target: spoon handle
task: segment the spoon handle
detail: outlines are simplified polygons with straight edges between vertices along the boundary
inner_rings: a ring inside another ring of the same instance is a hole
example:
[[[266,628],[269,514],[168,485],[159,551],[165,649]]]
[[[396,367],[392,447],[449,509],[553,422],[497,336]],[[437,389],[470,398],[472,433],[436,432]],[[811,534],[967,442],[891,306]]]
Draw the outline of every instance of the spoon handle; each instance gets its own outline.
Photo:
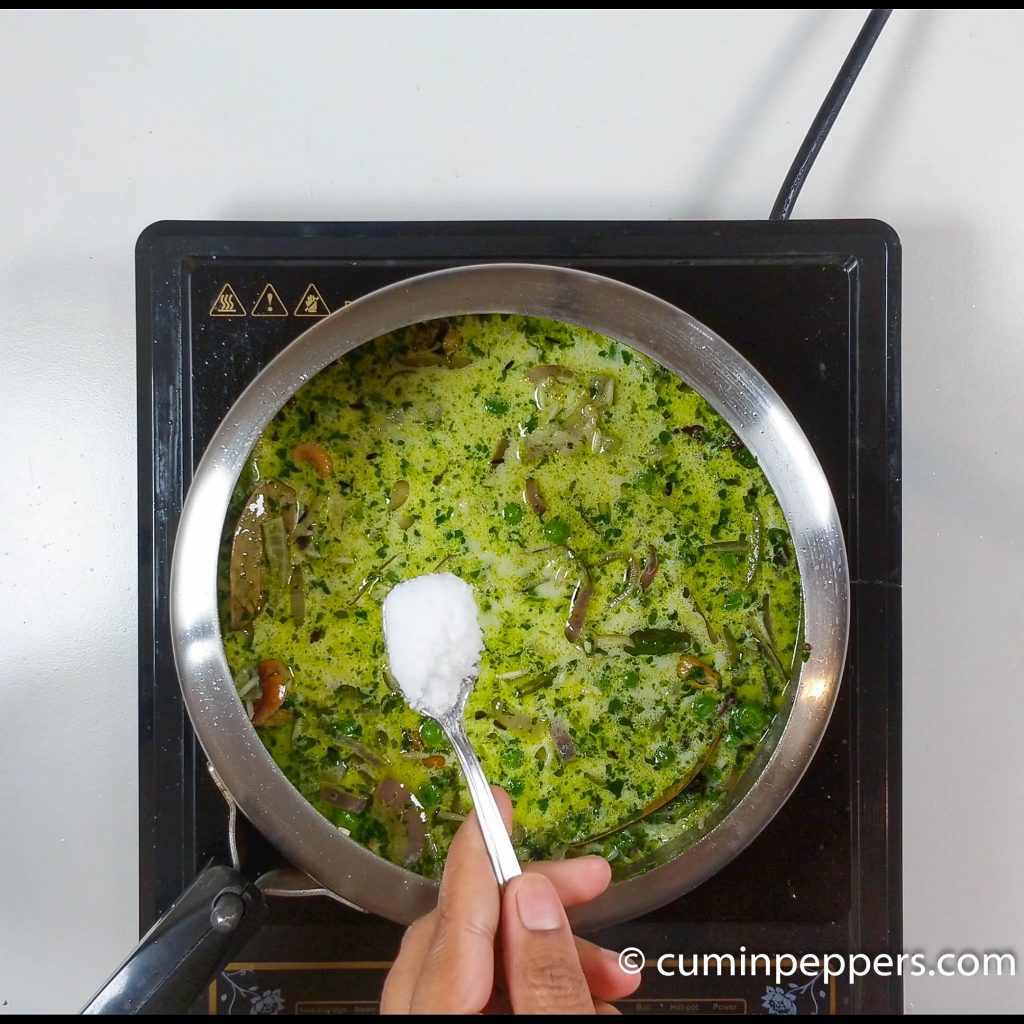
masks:
[[[489,784],[474,749],[467,736],[460,716],[440,721],[458,757],[468,785],[486,847],[499,885],[503,887],[513,878],[521,875],[522,871]]]

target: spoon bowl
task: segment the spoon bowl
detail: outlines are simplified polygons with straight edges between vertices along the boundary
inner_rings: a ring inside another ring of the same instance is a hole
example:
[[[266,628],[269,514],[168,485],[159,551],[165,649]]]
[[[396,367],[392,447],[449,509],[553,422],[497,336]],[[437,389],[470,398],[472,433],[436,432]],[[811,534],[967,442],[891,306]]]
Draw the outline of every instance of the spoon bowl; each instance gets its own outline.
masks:
[[[482,641],[472,589],[466,582],[448,573],[414,577],[397,585],[385,599],[383,613],[385,644],[393,673],[409,707],[436,722],[446,735],[454,750],[466,779],[481,831],[497,879],[501,887],[522,872],[489,783],[465,729],[464,718],[466,703],[475,685]],[[457,638],[448,645],[449,638],[439,633],[421,629],[416,601],[422,599],[424,584],[435,584],[444,588],[435,595],[427,593],[426,597],[443,596],[450,602],[448,612],[462,621]],[[457,689],[450,686],[461,676],[450,668],[461,661],[470,670],[462,674]],[[423,673],[425,660],[430,671]]]

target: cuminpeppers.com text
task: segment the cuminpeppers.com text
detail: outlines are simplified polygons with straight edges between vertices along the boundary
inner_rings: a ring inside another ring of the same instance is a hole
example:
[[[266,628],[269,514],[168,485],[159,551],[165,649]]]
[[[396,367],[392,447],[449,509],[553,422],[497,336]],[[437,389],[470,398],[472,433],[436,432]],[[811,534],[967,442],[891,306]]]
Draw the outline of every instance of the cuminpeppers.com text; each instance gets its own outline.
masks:
[[[915,977],[930,976],[953,977],[1014,977],[1016,970],[1016,955],[1008,951],[950,951],[942,953],[931,962],[923,952],[882,953],[871,955],[865,953],[787,954],[772,954],[749,952],[743,946],[738,953],[683,954],[672,952],[650,957],[637,947],[628,947],[619,954],[620,968],[627,973],[637,974],[649,964],[665,977],[737,976],[774,978],[777,985],[798,975],[808,978],[822,976],[823,981],[846,978],[850,984],[870,975],[881,977]]]

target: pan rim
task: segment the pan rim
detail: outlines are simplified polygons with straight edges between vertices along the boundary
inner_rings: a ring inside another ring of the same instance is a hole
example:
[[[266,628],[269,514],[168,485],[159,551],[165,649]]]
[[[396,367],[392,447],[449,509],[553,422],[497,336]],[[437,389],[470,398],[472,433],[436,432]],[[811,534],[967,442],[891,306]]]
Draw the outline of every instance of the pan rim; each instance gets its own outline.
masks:
[[[693,386],[718,410],[758,459],[782,507],[794,539],[805,601],[805,637],[812,651],[761,749],[729,798],[724,814],[697,842],[641,874],[616,883],[603,896],[573,913],[575,927],[591,929],[618,923],[658,907],[701,883],[734,857],[763,829],[796,787],[823,736],[838,693],[849,635],[849,577],[845,545],[836,506],[820,463],[795,418],[760,373],[726,341],[684,311],[648,293],[607,277],[563,266],[523,263],[486,263],[441,270],[405,279],[366,295],[318,322],[294,340],[252,380],[218,427],[195,471],[180,519],[172,563],[170,614],[174,655],[184,699],[199,741],[242,811],[292,863],[348,901],[404,924],[433,907],[438,884],[388,862],[348,838],[310,805],[279,770],[246,716],[224,656],[217,602],[217,560],[222,528],[232,491],[253,444],[276,413],[298,388],[331,362],[369,340],[414,322],[461,314],[508,313],[547,317],[587,327],[641,351]]]

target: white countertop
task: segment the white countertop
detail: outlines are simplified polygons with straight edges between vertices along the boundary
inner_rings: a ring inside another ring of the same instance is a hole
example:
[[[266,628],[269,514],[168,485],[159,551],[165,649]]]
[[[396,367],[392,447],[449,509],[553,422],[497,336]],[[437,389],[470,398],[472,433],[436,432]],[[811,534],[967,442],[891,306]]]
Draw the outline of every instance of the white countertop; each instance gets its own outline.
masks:
[[[0,507],[0,769],[0,1003],[5,1011],[75,1010],[135,942],[137,921],[135,377],[133,247],[140,230],[157,219],[761,218],[767,215],[779,184],[866,12],[789,10],[760,13],[120,13],[4,13],[0,15],[0,445],[9,486]],[[1024,14],[899,10],[893,15],[797,204],[798,217],[877,217],[895,226],[905,246],[903,347],[905,659],[904,744],[905,931],[907,949],[1024,950],[1023,824],[1018,772],[1022,722],[1020,643],[1024,596],[1024,550],[1018,540],[1024,503],[1024,322],[1018,242],[1024,217],[1024,65],[1019,57]],[[906,980],[907,1007],[914,1010],[1024,1009],[1024,977]]]

